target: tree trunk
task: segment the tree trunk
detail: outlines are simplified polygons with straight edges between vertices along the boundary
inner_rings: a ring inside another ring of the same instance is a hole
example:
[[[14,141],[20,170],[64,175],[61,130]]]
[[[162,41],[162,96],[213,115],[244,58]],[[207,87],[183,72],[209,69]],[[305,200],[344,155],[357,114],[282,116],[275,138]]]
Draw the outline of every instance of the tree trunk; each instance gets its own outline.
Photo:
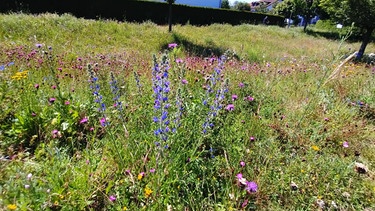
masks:
[[[306,30],[308,23],[307,19],[308,15],[305,15],[304,18],[304,26],[303,31],[306,32]]]
[[[374,29],[375,28],[367,28],[365,33],[363,35],[362,39],[362,43],[356,57],[357,60],[361,59],[363,56],[368,43],[369,43],[372,33]]]
[[[169,1],[169,13],[168,20],[169,28],[169,32],[173,31],[172,30],[172,1]]]

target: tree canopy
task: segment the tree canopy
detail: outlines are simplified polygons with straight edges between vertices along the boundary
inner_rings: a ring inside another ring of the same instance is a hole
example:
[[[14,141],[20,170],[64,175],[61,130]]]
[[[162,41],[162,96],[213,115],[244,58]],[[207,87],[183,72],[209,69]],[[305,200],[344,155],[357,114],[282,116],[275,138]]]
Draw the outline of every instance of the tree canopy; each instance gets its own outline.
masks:
[[[362,43],[357,55],[357,59],[361,59],[365,51],[366,46],[370,41],[371,36],[375,28],[375,0],[320,0],[319,6],[329,15],[332,20],[345,24],[349,25],[353,23],[357,27],[361,30],[362,34]]]

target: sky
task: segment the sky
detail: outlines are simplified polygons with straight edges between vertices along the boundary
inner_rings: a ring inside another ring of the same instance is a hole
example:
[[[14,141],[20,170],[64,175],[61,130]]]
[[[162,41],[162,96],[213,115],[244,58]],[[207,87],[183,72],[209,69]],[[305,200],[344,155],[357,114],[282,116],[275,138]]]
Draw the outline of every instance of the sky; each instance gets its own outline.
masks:
[[[253,2],[258,0],[228,0],[230,5],[233,5],[235,1],[242,2],[249,2],[247,3]]]

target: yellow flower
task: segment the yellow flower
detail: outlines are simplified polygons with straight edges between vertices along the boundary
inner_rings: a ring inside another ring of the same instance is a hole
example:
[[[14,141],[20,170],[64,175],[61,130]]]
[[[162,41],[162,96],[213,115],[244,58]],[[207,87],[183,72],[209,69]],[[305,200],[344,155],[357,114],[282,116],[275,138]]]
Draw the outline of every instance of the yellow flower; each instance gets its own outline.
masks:
[[[148,198],[152,193],[153,191],[149,188],[147,187],[144,189],[145,193],[145,197]]]
[[[10,210],[14,210],[18,207],[14,204],[10,204],[6,206],[8,207],[7,208]]]
[[[121,210],[126,211],[127,209],[127,207],[123,207],[123,209]]]
[[[18,72],[14,74],[11,78],[12,79],[19,80],[27,77],[28,71],[21,71],[23,72]]]
[[[139,173],[137,177],[139,181],[140,180],[143,178],[144,174],[144,172],[140,172],[142,173]]]
[[[314,145],[313,144],[312,149],[315,151],[319,151],[320,150],[318,146]]]
[[[58,206],[59,205],[58,201],[55,201],[54,204],[54,206]]]

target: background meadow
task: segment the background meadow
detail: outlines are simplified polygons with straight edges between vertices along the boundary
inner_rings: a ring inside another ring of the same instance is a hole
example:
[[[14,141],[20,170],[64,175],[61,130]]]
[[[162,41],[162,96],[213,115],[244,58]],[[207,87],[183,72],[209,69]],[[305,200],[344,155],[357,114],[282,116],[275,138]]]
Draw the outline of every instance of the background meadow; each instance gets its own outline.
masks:
[[[67,15],[44,14],[36,16],[21,14],[1,14],[0,22],[0,209],[9,210],[317,210],[354,210],[375,209],[375,186],[373,169],[375,164],[375,64],[349,62],[339,66],[344,59],[358,49],[360,43],[309,36],[297,28],[286,29],[274,26],[241,25],[237,26],[216,24],[208,26],[175,25],[172,33],[168,33],[167,26],[159,26],[149,22],[139,24],[106,20],[86,20]],[[375,52],[374,43],[367,47],[367,52]]]

